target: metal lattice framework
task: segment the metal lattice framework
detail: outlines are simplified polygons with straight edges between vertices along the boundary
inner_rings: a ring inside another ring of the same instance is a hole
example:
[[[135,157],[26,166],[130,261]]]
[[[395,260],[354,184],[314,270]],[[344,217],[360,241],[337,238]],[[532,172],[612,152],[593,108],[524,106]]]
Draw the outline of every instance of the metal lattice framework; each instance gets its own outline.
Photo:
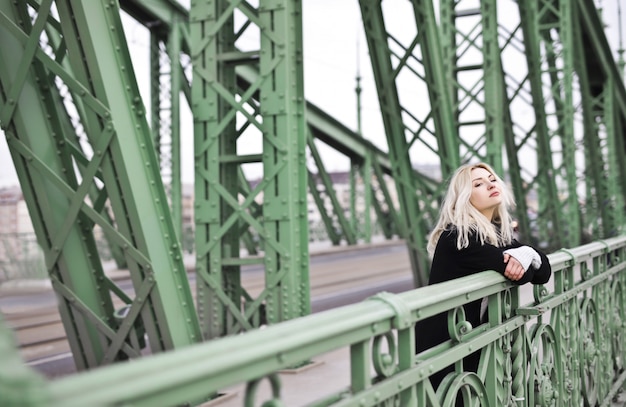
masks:
[[[416,287],[426,284],[429,264],[425,249],[426,236],[435,219],[444,184],[432,172],[416,169],[433,162],[444,180],[461,162],[486,160],[509,179],[518,201],[516,214],[523,238],[550,250],[623,233],[626,165],[623,159],[626,122],[626,90],[604,35],[602,23],[591,0],[515,1],[511,0],[453,1],[434,1],[358,1],[388,145],[388,154],[305,100],[303,88],[302,3],[296,0],[214,0],[194,3],[189,11],[173,0],[103,2],[88,0],[0,1],[0,118],[55,290],[59,293],[62,318],[79,369],[139,356],[143,347],[158,352],[303,316],[309,313],[307,187],[322,216],[328,238],[335,244],[370,241],[375,220],[387,238],[397,235],[407,241]],[[137,84],[120,15],[121,9],[150,30],[151,128]],[[194,219],[197,297],[192,296],[182,255],[181,160],[195,161]],[[323,161],[322,144],[346,156],[352,166],[350,207],[342,207]],[[105,275],[94,235],[103,231],[119,266],[127,268],[134,287],[128,295]],[[181,157],[181,98],[185,98],[194,116],[194,157]],[[251,265],[263,267],[266,284],[258,294],[247,291],[242,268]],[[251,167],[263,173],[257,183],[245,178]],[[366,210],[356,214],[357,200]]]
[[[202,340],[196,314],[154,151],[121,25],[119,9],[99,2],[45,2],[39,3],[1,2],[2,32],[2,123],[38,238],[55,291],[59,294],[61,315],[77,366],[86,368],[140,355],[146,332],[150,348],[155,352],[187,345]],[[134,287],[134,299],[130,297],[105,276],[94,240],[95,226],[106,231],[110,239],[122,248]],[[58,83],[62,82],[83,114],[82,121],[90,148],[85,152],[77,143],[63,105],[55,103]],[[116,312],[113,301],[118,299],[127,304]],[[48,40],[48,31],[62,40],[55,44]],[[102,213],[112,211],[112,221]],[[99,193],[90,197],[89,193],[97,188]]]
[[[360,1],[386,133],[404,222],[408,225],[407,242],[413,253],[416,285],[424,284],[426,273],[419,260],[425,258],[420,251],[434,216],[431,203],[440,197],[441,191],[412,172],[429,149],[439,162],[444,179],[461,162],[481,160],[490,163],[510,180],[518,201],[516,214],[523,239],[550,249],[577,245],[590,239],[618,234],[623,228],[624,189],[617,184],[625,164],[613,161],[613,151],[624,152],[623,134],[613,131],[623,127],[625,99],[623,82],[609,50],[596,9],[591,1],[545,1],[519,2],[502,0],[462,1],[440,1],[438,27],[432,1],[412,1],[400,14],[383,2]],[[386,17],[397,18],[402,13],[404,20],[387,23]],[[427,96],[431,105],[421,103]]]

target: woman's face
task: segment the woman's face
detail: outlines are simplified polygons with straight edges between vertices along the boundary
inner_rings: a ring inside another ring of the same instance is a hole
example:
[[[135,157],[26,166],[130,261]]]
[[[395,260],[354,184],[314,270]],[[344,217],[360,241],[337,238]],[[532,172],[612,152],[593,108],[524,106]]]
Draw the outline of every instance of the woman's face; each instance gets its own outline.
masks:
[[[485,169],[480,167],[472,169],[471,174],[472,190],[470,198],[470,203],[480,212],[490,220],[492,220],[493,212],[502,201],[501,185],[497,181],[495,176]]]

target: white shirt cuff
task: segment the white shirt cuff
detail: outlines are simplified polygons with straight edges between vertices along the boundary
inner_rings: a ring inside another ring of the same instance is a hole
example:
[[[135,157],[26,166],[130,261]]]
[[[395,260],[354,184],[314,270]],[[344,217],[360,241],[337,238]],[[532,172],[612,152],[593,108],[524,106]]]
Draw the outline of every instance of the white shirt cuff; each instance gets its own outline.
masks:
[[[521,246],[521,247],[509,249],[504,251],[505,254],[508,254],[513,257],[521,263],[525,271],[527,271],[531,265],[534,269],[538,269],[542,263],[540,255],[533,248],[529,246]]]

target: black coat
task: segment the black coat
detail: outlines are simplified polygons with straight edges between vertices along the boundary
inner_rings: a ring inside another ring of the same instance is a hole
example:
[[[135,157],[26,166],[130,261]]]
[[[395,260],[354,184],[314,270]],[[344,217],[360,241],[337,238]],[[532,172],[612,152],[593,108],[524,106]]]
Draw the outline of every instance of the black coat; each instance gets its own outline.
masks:
[[[457,249],[457,238],[458,234],[456,228],[452,228],[443,232],[438,241],[433,258],[428,285],[436,284],[488,270],[493,270],[503,274],[507,265],[503,260],[503,252],[508,249],[524,245],[515,240],[510,245],[503,247],[497,247],[488,243],[482,244],[475,232],[469,236],[469,245],[461,250]],[[439,344],[450,339],[447,327],[447,311],[417,323],[416,328],[417,351],[419,352]],[[539,250],[535,249],[540,255],[542,264],[537,270],[531,266],[520,280],[511,283],[521,285],[529,282],[533,284],[542,284],[547,282],[551,275],[551,267],[547,256]],[[481,299],[464,305],[465,316],[467,321],[474,327],[478,326],[481,322],[480,310],[481,306]],[[477,371],[480,352],[476,352],[464,359],[464,371]],[[454,370],[451,366],[431,376],[431,381],[435,389],[446,374]]]

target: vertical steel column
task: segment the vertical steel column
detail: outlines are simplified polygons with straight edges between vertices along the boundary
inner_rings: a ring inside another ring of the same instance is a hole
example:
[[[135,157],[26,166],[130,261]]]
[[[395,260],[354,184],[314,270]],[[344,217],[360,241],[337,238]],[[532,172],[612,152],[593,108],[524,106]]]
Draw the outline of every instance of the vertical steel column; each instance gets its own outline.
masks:
[[[355,159],[351,159],[349,174],[350,186],[350,224],[352,229],[356,232],[358,237],[358,232],[360,228],[360,223],[357,214],[357,205],[357,180],[359,172],[359,163]]]
[[[172,216],[173,220],[179,240],[182,241],[183,233],[182,195],[181,148],[181,128],[180,124],[181,100],[181,91],[183,83],[183,74],[180,61],[182,48],[181,31],[183,27],[183,23],[175,18],[168,37],[167,44],[167,50],[169,58],[170,100],[169,106],[170,112],[171,162],[171,172],[170,203]],[[162,108],[167,109],[168,105]]]
[[[305,165],[306,130],[304,113],[301,2],[292,0],[262,1],[256,9],[245,1],[217,0],[192,4],[190,19],[194,73],[192,105],[195,121],[196,189],[195,195],[198,307],[204,334],[210,338],[252,329],[264,321],[273,323],[308,314],[310,310],[308,273],[308,227],[306,205],[307,176]],[[240,265],[256,263],[265,265],[265,289],[255,299],[242,288]],[[264,257],[241,259],[239,251],[239,240],[242,228],[241,220],[258,233],[265,251]],[[239,195],[238,172],[240,164],[261,162],[263,166],[263,175],[259,184],[246,196]],[[238,154],[237,139],[251,132],[260,133],[262,154]],[[260,74],[241,90],[237,87],[235,70],[238,65],[258,64]],[[258,48],[243,52],[238,49],[236,41],[247,36],[259,42]],[[260,222],[251,213],[256,199],[262,200],[263,216]],[[235,27],[235,13],[245,21]]]
[[[372,180],[373,176],[372,165],[373,160],[372,157],[372,152],[368,149],[362,169],[363,189],[363,204],[364,208],[363,213],[363,232],[362,236],[365,243],[371,243],[372,233],[371,211],[373,195],[372,188]]]
[[[356,240],[363,239],[364,242],[370,243],[373,234],[372,227],[372,218],[371,214],[372,206],[378,204],[375,200],[375,193],[372,183],[374,175],[372,168],[372,164],[373,160],[368,150],[365,160],[361,160],[357,163],[354,159],[351,160],[350,175],[350,210],[351,212],[350,225],[354,233]],[[384,222],[381,216],[380,205],[375,207],[378,222]],[[383,233],[387,238],[391,238],[391,234],[387,228],[382,227]],[[359,212],[362,207],[364,212]]]
[[[444,56],[455,106],[456,118],[455,123],[459,136],[462,161],[469,161],[477,158],[490,164],[499,174],[504,174],[503,160],[505,135],[512,132],[505,119],[509,107],[505,89],[498,31],[497,0],[482,0],[479,8],[475,8],[475,2],[446,0],[441,2],[440,8]],[[519,172],[519,168],[509,168],[510,172]]]
[[[192,85],[192,107],[194,118],[194,137],[196,161],[195,182],[195,196],[197,299],[198,314],[204,338],[219,337],[229,332],[235,320],[242,317],[240,306],[242,295],[240,265],[230,260],[239,258],[239,234],[237,218],[234,210],[236,206],[238,169],[236,163],[226,159],[235,155],[237,133],[234,120],[236,104],[233,99],[237,92],[235,66],[227,57],[235,52],[235,38],[232,8],[227,1],[218,0],[192,4],[190,15],[194,77]],[[239,321],[245,329],[252,328],[246,318]]]
[[[552,94],[558,102],[557,107],[557,115],[559,122],[560,137],[563,148],[561,171],[563,172],[567,187],[567,196],[565,200],[565,210],[567,214],[568,227],[566,233],[566,243],[571,247],[579,245],[581,241],[581,220],[577,189],[578,181],[576,171],[579,164],[576,153],[574,82],[578,77],[575,72],[574,59],[574,10],[575,4],[569,1],[559,0],[558,4],[559,10],[558,20],[559,24],[559,44],[555,44],[554,51],[561,52],[560,60],[563,65],[560,78],[553,74]],[[554,1],[550,1],[545,7],[554,7]],[[556,64],[552,66],[555,73],[558,68]],[[545,38],[548,39],[548,31]]]
[[[264,121],[264,177],[269,181],[264,195],[264,215],[267,241],[265,262],[266,272],[266,288],[271,291],[267,298],[267,320],[271,323],[287,320],[310,313],[308,233],[306,190],[307,186],[305,162],[306,132],[302,44],[302,5],[300,0],[261,0],[259,8],[259,18],[261,25],[261,41],[260,72],[267,75],[267,79],[260,84],[261,108]]]
[[[602,106],[602,94],[593,94],[590,84],[589,72],[586,65],[579,60],[584,57],[582,46],[582,38],[579,34],[576,41],[577,69],[579,74],[583,123],[583,136],[585,163],[584,169],[586,192],[584,196],[579,198],[586,209],[581,216],[586,240],[594,240],[609,236],[607,232],[614,226],[610,224],[613,210],[610,206],[611,201],[608,195],[608,175],[605,168],[606,162],[604,155],[606,149],[601,135],[602,131],[600,125],[603,119]],[[596,93],[600,90],[596,88]]]
[[[405,237],[409,251],[409,257],[411,262],[415,287],[426,285],[428,270],[427,256],[424,247],[426,231],[421,228],[418,221],[419,211],[414,196],[415,184],[411,162],[408,152],[408,144],[405,138],[403,125],[401,117],[401,107],[394,79],[395,77],[391,61],[391,54],[386,43],[387,35],[380,2],[360,1],[361,11],[375,78],[378,91],[379,104],[386,107],[381,111],[389,148],[389,153],[392,164],[393,175],[397,185],[400,185],[398,193],[403,220],[407,226],[407,233]]]
[[[500,56],[500,51],[498,31],[497,6],[497,0],[481,0],[480,4],[482,20],[482,44],[483,64],[484,98],[485,133],[486,139],[486,159],[500,174],[504,174],[503,159],[505,134],[513,131],[505,127],[511,123],[504,119],[509,116],[506,112],[509,108],[504,85],[503,71]],[[519,173],[519,168],[509,168],[509,171]]]
[[[614,209],[611,213],[612,219],[609,221],[612,228],[609,233],[616,234],[623,233],[626,227],[626,212],[622,209],[626,204],[626,188],[622,182],[626,177],[626,163],[620,152],[625,151],[623,134],[626,129],[626,117],[620,120],[616,103],[615,88],[618,86],[613,78],[609,78],[605,85],[603,102],[604,116],[604,121],[606,128],[606,141],[608,172],[608,186],[611,203]]]
[[[151,127],[155,148],[161,167],[163,166],[162,162],[163,158],[161,152],[161,128],[162,124],[161,113],[161,60],[163,52],[161,48],[162,40],[162,33],[153,29],[150,33],[149,61],[150,65],[150,95]],[[167,187],[164,182],[164,186],[167,191]]]

